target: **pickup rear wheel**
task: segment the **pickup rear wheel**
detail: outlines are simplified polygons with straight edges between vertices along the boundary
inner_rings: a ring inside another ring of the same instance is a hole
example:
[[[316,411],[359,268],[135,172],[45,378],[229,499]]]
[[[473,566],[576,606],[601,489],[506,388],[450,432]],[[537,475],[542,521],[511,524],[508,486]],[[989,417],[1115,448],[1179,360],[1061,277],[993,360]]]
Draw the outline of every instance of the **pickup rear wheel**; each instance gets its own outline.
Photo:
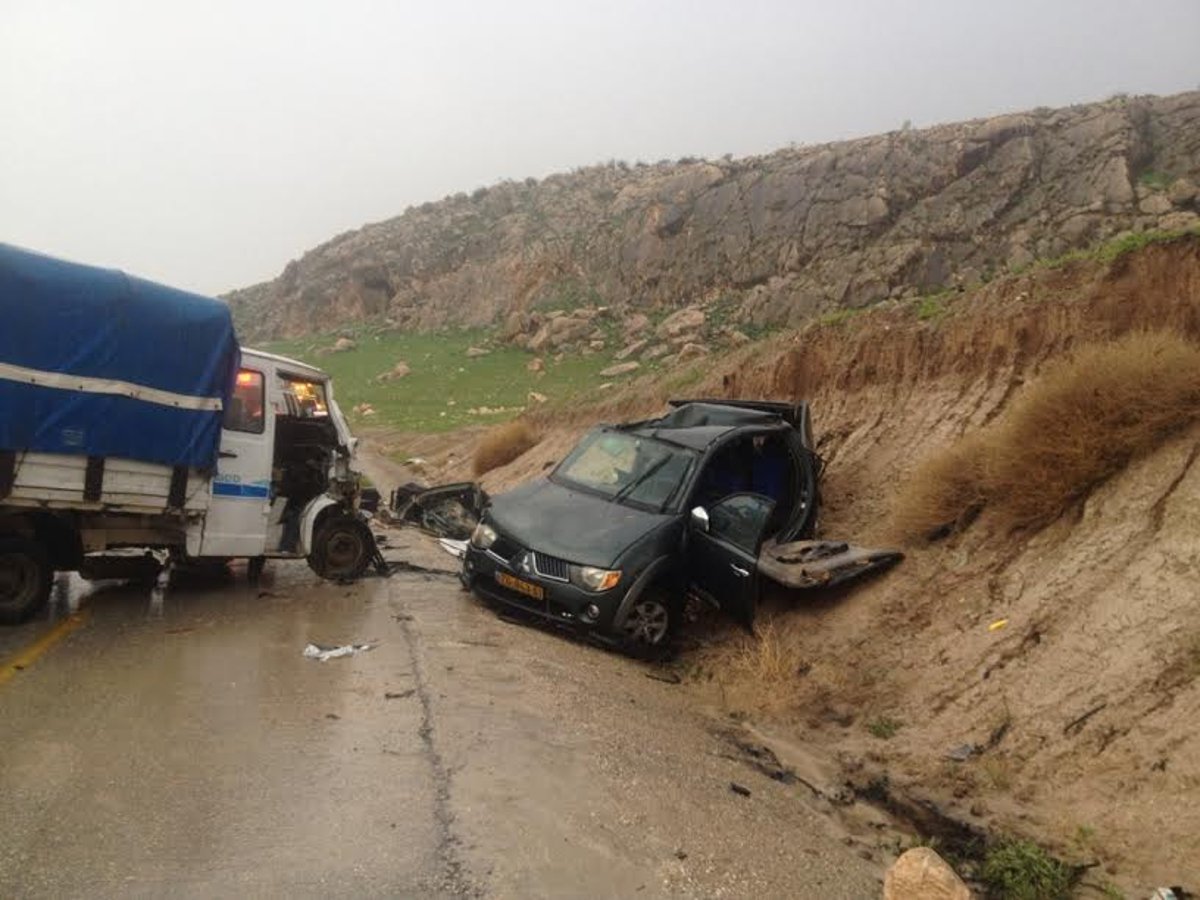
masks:
[[[330,580],[355,579],[363,575],[372,560],[374,538],[364,523],[349,516],[339,515],[321,525],[314,536],[312,551],[308,558],[309,566],[320,576]]]
[[[53,569],[45,550],[35,541],[22,537],[1,537],[0,542],[0,624],[18,624],[29,619],[44,607],[49,599],[53,575]]]

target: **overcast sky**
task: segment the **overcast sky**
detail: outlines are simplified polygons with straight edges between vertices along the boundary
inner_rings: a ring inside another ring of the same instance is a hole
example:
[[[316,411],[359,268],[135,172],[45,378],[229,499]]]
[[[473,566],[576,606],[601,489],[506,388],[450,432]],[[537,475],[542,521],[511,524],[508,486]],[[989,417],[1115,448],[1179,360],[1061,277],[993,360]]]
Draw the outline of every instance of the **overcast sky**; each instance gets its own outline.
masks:
[[[291,258],[337,233],[401,213],[405,207],[507,178],[537,176],[613,158],[629,160],[764,153],[792,142],[818,142],[1007,111],[1101,99],[1116,93],[1169,93],[1200,88],[1200,0],[685,0],[503,0],[379,0],[189,0],[0,0],[0,240],[213,293],[274,277]]]

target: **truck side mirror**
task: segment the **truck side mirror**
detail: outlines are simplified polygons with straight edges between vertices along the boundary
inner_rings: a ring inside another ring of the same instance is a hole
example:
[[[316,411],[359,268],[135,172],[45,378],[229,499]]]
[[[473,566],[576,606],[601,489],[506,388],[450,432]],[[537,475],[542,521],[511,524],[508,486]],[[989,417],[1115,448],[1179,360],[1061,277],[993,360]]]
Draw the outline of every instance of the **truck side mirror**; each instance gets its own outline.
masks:
[[[691,510],[690,519],[692,526],[698,530],[707,533],[709,530],[710,524],[709,515],[706,509],[702,506],[697,506]]]

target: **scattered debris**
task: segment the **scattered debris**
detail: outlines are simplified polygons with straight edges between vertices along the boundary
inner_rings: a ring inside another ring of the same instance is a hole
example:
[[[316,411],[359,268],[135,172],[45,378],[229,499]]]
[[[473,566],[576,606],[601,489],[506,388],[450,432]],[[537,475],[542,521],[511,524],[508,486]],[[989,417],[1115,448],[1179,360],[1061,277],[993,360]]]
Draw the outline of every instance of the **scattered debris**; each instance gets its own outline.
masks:
[[[310,643],[305,646],[303,653],[304,657],[324,662],[331,659],[353,655],[357,653],[369,651],[375,647],[374,643],[352,644],[337,646],[326,646]]]
[[[788,587],[799,588],[824,588],[833,587],[873,572],[879,572],[891,567],[903,559],[903,553],[897,550],[863,548],[843,542],[812,540],[780,544],[772,542],[764,545],[759,556],[759,571],[764,575]]]
[[[675,858],[681,861],[688,859],[689,854],[685,851],[681,849],[677,849],[674,854]]]
[[[749,797],[752,793],[750,789],[736,782],[730,782],[730,790],[734,793],[744,797]]]
[[[466,556],[467,540],[456,540],[445,538],[440,538],[438,542],[442,549],[451,555],[457,558],[462,558]]]
[[[489,350],[473,346],[467,349],[465,355],[469,358],[475,358],[485,356],[489,354]]]
[[[415,689],[409,689],[398,692],[385,692],[384,696],[386,700],[399,699],[404,699],[410,697],[415,693]]]
[[[671,672],[661,673],[660,672],[645,672],[645,677],[669,684],[677,685],[682,683],[682,679],[677,673]]]
[[[470,537],[489,498],[476,482],[461,482],[428,488],[420,484],[410,483],[397,488],[391,493],[390,506],[394,520],[400,523],[413,525],[430,534],[462,542]]]
[[[1001,630],[1007,626],[1009,619],[1003,618],[990,623],[988,627],[988,632],[995,632]]]
[[[964,762],[978,752],[978,747],[970,743],[964,743],[953,748],[944,755],[949,760],[957,762]]]
[[[341,717],[335,713],[326,713],[325,718],[329,720],[340,720]]]

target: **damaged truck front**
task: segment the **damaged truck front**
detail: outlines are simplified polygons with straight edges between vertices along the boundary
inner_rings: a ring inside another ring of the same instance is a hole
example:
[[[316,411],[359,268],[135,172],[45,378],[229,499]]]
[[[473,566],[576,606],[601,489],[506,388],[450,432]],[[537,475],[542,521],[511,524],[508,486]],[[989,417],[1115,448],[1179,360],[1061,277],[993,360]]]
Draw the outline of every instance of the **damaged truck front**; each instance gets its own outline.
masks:
[[[145,551],[170,560],[305,558],[317,573],[330,579],[360,576],[377,554],[370,530],[357,512],[361,479],[353,468],[354,441],[336,404],[328,375],[306,364],[238,346],[229,310],[223,303],[103,269],[65,262],[0,244],[0,624],[26,620],[47,602],[54,571],[78,571],[92,577],[123,577],[145,571]]]

